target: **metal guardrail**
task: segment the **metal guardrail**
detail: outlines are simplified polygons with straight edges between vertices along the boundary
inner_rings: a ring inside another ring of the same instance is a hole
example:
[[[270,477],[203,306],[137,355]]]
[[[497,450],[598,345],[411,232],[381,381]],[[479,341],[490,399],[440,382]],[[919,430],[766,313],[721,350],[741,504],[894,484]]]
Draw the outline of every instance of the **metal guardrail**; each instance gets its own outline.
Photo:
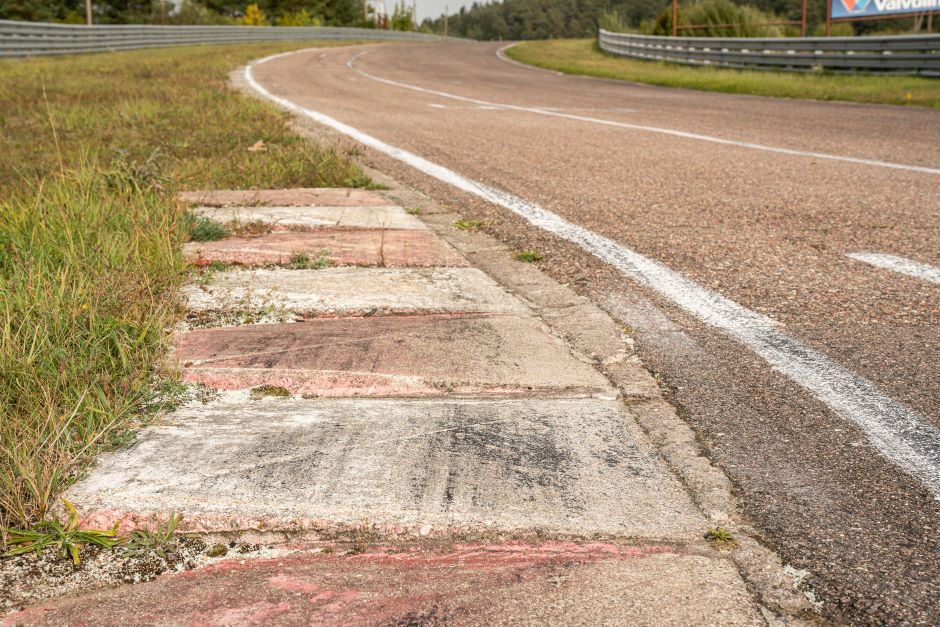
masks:
[[[879,37],[773,38],[659,37],[610,32],[600,29],[598,37],[599,48],[611,54],[637,59],[664,61],[689,65],[791,71],[820,71],[913,74],[940,78],[940,35],[891,36]]]
[[[282,41],[347,40],[462,41],[466,40],[406,31],[391,31],[372,29],[327,27],[194,26],[120,25],[71,25],[0,20],[0,57],[15,57],[57,55],[187,45]]]

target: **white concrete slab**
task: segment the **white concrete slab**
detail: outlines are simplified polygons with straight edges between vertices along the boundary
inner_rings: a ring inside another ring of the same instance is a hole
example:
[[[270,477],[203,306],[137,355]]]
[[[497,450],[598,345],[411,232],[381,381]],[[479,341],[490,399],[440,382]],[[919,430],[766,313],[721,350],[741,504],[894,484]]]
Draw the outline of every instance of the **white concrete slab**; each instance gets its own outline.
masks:
[[[131,448],[104,456],[89,477],[71,488],[65,496],[86,513],[105,509],[144,516],[149,512],[181,512],[190,519],[215,516],[225,528],[236,529],[246,518],[267,529],[270,519],[357,525],[364,521],[381,526],[460,531],[539,531],[581,535],[604,534],[655,541],[700,541],[707,524],[674,477],[666,470],[620,402],[594,399],[513,400],[310,400],[293,397],[257,401],[225,400],[186,407],[169,416],[166,424],[145,429]]]
[[[318,227],[339,227],[356,228],[426,230],[426,226],[422,221],[407,213],[403,208],[395,206],[299,206],[237,206],[235,207],[199,207],[192,209],[195,213],[224,223],[261,221],[283,226]]]
[[[341,267],[316,270],[267,269],[215,272],[209,285],[189,285],[182,289],[189,311],[280,309],[300,314],[317,315],[406,312],[429,312],[434,313],[463,312],[528,314],[528,309],[521,301],[505,292],[483,272],[474,268],[386,268]]]

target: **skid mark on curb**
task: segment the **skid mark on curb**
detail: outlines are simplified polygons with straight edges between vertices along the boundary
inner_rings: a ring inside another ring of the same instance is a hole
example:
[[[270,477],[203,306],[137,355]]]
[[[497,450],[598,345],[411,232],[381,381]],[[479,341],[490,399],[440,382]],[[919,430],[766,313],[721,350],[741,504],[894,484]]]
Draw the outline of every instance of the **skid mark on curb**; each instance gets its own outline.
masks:
[[[652,259],[644,256],[612,240],[566,220],[560,216],[512,194],[470,179],[408,151],[391,145],[322,113],[305,108],[270,92],[253,78],[252,67],[276,57],[268,57],[245,67],[244,74],[247,83],[261,95],[289,110],[309,118],[445,183],[509,210],[536,226],[575,244],[621,271],[624,275],[650,288],[709,325],[718,328],[750,348],[776,370],[802,386],[844,419],[856,425],[867,435],[870,444],[886,458],[922,482],[940,501],[940,430],[896,401],[885,396],[871,383],[794,338],[780,331],[774,321],[698,284]]]

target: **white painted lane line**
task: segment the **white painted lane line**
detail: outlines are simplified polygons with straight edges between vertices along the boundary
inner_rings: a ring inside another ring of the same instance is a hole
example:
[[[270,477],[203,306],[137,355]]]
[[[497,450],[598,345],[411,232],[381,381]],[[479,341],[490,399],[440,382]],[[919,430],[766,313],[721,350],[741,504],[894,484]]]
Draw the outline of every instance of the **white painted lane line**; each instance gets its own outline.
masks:
[[[921,263],[907,258],[889,254],[865,252],[847,253],[848,257],[871,265],[907,275],[940,285],[940,268]]]
[[[347,66],[366,78],[390,85],[418,92],[456,100],[494,107],[614,127],[668,135],[675,137],[786,155],[844,162],[854,164],[929,174],[940,175],[940,168],[912,165],[801,150],[733,140],[707,135],[651,126],[628,123],[572,114],[541,108],[520,106],[486,101],[421,87],[378,77],[356,67],[354,62],[365,53],[355,54],[348,62]]]
[[[853,423],[866,433],[870,443],[885,457],[922,481],[940,501],[940,431],[900,404],[885,396],[870,382],[852,373],[825,356],[779,330],[773,321],[697,284],[657,262],[514,195],[472,180],[410,152],[391,145],[322,113],[308,109],[271,93],[254,79],[251,65],[245,68],[244,78],[259,94],[289,110],[307,117],[443,182],[514,212],[536,226],[574,243],[620,270],[623,274],[652,289],[708,324],[724,331],[765,359],[771,366],[806,389],[846,420]]]

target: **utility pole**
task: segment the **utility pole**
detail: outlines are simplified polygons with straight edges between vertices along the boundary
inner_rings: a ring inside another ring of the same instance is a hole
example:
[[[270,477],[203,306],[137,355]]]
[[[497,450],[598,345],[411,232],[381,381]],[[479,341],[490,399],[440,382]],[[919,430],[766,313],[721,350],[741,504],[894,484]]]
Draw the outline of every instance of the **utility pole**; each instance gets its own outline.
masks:
[[[85,4],[86,14],[86,22],[89,27],[93,24],[92,7],[92,0],[86,0]]]
[[[412,0],[412,15],[411,13],[412,30],[417,31],[417,21],[416,4],[416,0]]]
[[[364,26],[367,26],[368,22],[368,0],[363,0],[363,22]]]
[[[672,36],[676,38],[678,29],[677,30],[678,10],[678,0],[673,0],[672,5]]]
[[[825,36],[828,37],[831,35],[831,0],[827,0],[826,9],[826,17]]]
[[[444,20],[444,37],[448,37],[448,8],[446,4],[445,3]]]
[[[801,25],[801,37],[806,37],[807,29],[807,0],[802,0]]]

